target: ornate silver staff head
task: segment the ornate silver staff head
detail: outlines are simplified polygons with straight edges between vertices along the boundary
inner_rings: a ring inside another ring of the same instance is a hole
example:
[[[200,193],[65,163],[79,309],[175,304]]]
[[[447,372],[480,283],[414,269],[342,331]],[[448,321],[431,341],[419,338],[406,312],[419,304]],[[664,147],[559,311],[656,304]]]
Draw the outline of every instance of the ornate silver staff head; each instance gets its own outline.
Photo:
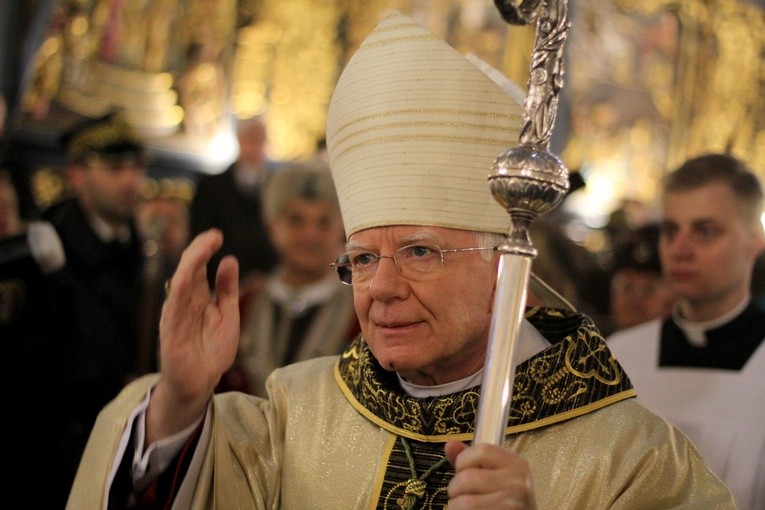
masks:
[[[510,24],[528,24],[536,20],[536,36],[530,71],[529,90],[524,102],[524,118],[518,146],[502,153],[494,162],[493,173],[489,178],[491,194],[510,216],[512,227],[506,243],[500,248],[502,260],[500,264],[494,301],[494,311],[486,359],[474,441],[501,444],[504,440],[512,399],[517,345],[526,299],[526,288],[529,282],[531,262],[537,253],[529,238],[529,227],[538,216],[558,206],[569,189],[568,171],[560,159],[548,151],[563,76],[563,46],[569,29],[566,0],[528,0],[521,2],[494,0],[502,16]]]
[[[524,118],[518,146],[505,151],[495,160],[490,178],[490,190],[495,199],[510,215],[513,226],[510,236],[509,249],[514,253],[536,256],[536,252],[530,242],[528,235],[528,227],[538,216],[558,206],[569,190],[568,170],[560,159],[549,151],[549,143],[556,116],[559,95],[563,82],[563,48],[569,27],[566,0],[525,0],[519,4],[511,0],[495,0],[495,4],[504,20],[513,25],[525,25],[536,21],[536,38],[531,63],[528,93],[524,102]]]

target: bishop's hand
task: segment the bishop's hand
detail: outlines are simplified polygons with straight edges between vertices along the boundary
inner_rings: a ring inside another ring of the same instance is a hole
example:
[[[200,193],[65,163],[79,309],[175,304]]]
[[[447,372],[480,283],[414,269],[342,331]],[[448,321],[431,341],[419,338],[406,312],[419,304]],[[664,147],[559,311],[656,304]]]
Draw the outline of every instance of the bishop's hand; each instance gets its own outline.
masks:
[[[215,228],[197,235],[183,253],[175,273],[169,283],[159,327],[161,373],[158,383],[153,389],[147,416],[147,444],[181,431],[200,417],[222,375],[233,363],[237,350],[240,330],[238,274],[238,261],[232,256],[225,257],[218,266],[214,292],[209,289],[206,267],[214,253],[220,249],[223,239],[222,233]]]

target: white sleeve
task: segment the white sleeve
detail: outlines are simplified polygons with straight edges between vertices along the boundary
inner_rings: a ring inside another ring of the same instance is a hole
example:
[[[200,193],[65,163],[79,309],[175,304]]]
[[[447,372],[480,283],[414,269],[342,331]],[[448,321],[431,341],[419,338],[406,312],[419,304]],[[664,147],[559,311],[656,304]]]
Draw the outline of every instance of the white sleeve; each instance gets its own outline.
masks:
[[[151,393],[151,389],[143,400],[138,404],[129,417],[128,421],[119,443],[117,453],[110,470],[106,487],[105,502],[109,500],[108,496],[113,482],[131,439],[132,434],[135,433],[135,448],[132,454],[132,463],[131,474],[134,490],[140,493],[154,481],[166,469],[201,422],[209,415],[211,408],[208,404],[207,412],[191,425],[182,431],[174,435],[155,442],[145,448],[145,425],[146,415]],[[200,462],[193,462],[184,480],[184,485],[193,484],[199,474]],[[198,445],[206,444],[205,438],[201,437]],[[203,436],[210,436],[207,425]],[[196,451],[193,458],[199,457]],[[201,448],[202,452],[207,449]]]

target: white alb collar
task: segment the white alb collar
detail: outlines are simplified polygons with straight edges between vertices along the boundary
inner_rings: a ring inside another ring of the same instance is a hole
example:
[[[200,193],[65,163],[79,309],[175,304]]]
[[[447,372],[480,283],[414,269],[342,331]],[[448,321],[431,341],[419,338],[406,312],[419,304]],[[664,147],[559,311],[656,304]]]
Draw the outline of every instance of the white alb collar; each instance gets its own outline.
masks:
[[[690,321],[681,317],[679,307],[675,307],[673,311],[672,317],[674,321],[683,332],[690,343],[697,347],[705,347],[707,344],[706,331],[719,327],[729,322],[740,314],[748,305],[751,299],[751,295],[747,294],[745,298],[734,308],[721,316],[707,321],[699,322]]]

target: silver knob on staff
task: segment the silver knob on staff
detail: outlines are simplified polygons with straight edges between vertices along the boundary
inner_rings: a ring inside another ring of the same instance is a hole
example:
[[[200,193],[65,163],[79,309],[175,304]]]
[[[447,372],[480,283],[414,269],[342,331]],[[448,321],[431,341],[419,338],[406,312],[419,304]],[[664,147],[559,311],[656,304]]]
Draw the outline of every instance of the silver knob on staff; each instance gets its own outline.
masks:
[[[500,247],[500,259],[490,334],[475,430],[474,443],[503,444],[512,400],[518,335],[526,303],[526,291],[530,277],[532,260],[538,255],[529,236],[529,227],[538,216],[558,206],[569,190],[568,171],[560,159],[548,150],[563,77],[563,46],[569,29],[566,0],[525,0],[518,5],[512,0],[494,0],[505,22],[522,26],[536,20],[536,35],[529,82],[529,90],[524,103],[524,121],[520,137],[520,145],[499,155],[493,166],[493,174],[489,176],[490,191],[495,199],[510,214],[511,228],[506,240]]]

